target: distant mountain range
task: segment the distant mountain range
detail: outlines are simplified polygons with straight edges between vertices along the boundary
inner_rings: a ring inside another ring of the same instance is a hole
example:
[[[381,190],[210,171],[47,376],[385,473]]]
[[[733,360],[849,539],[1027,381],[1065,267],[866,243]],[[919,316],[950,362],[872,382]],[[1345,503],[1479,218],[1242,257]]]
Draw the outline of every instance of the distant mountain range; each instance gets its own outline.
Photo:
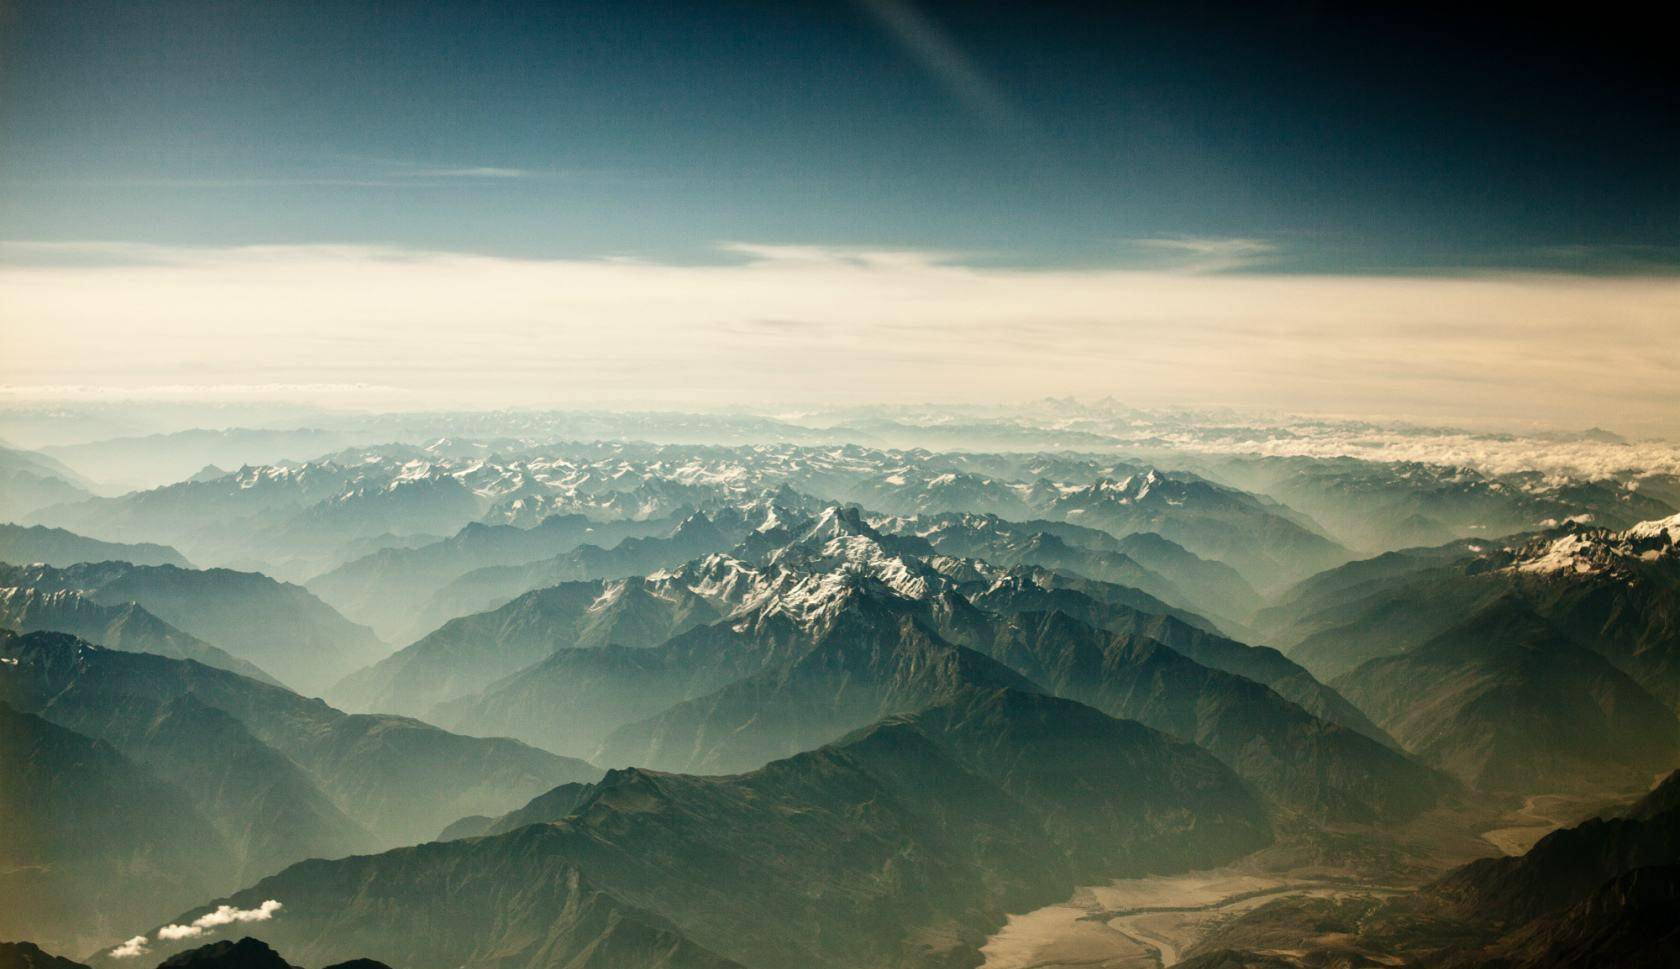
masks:
[[[366,436],[311,428],[283,429],[231,428],[223,429],[197,429],[44,447],[41,452],[114,489],[131,490],[153,488],[181,481],[208,467],[230,468],[289,460],[304,460],[347,447]]]
[[[42,509],[60,504],[81,501],[93,497],[94,485],[60,462],[44,454],[0,446],[0,519],[18,521]]]
[[[132,544],[104,542],[61,529],[0,524],[0,561],[23,565],[38,563],[60,567],[81,563],[119,561],[137,565],[168,565],[189,569],[191,565],[176,549],[150,543]]]
[[[342,566],[341,548],[381,536],[448,535],[475,521],[529,528],[556,514],[584,515],[599,523],[657,519],[685,509],[707,511],[777,494],[790,506],[795,495],[859,505],[889,515],[993,514],[1016,520],[1038,519],[1103,529],[1114,539],[1145,532],[1188,550],[1190,558],[1146,540],[1096,551],[1154,561],[1148,568],[1174,587],[1194,575],[1217,583],[1203,594],[1240,612],[1250,599],[1243,586],[1269,589],[1353,557],[1307,517],[1279,503],[1181,472],[1163,472],[1145,465],[1038,456],[971,456],[938,460],[925,453],[784,445],[733,448],[591,444],[507,452],[452,448],[441,442],[427,449],[397,444],[355,449],[304,462],[247,466],[127,495],[60,504],[37,513],[32,520],[113,539],[170,543],[203,564],[256,567],[286,579],[303,579]],[[329,583],[352,597],[372,563]],[[1218,561],[1238,572],[1239,583],[1196,565],[1197,559]],[[439,548],[407,564],[423,571],[451,556]],[[479,567],[465,551],[460,573]],[[1073,530],[1053,536],[1068,542]]]
[[[350,622],[302,588],[258,574],[221,569],[198,570],[164,566],[137,566],[122,562],[82,563],[67,568],[0,566],[0,588],[30,589],[36,594],[73,594],[98,605],[125,606],[132,603],[164,622],[255,665],[289,685],[312,692],[321,690],[351,670],[383,656],[388,650],[370,630]]]
[[[1260,603],[1260,597],[1237,572],[1221,562],[1205,560],[1155,533],[1137,532],[1118,539],[1104,531],[1060,522],[1038,521],[1015,523],[993,516],[945,515],[927,519],[902,519],[883,522],[877,527],[895,534],[911,534],[928,542],[936,552],[963,558],[980,559],[997,566],[1033,565],[1135,588],[1161,601],[1160,613],[1182,608],[1231,625],[1233,617],[1250,615]]]
[[[1369,555],[1397,548],[1439,545],[1460,537],[1496,538],[1583,516],[1600,527],[1617,529],[1677,513],[1676,494],[1664,492],[1663,482],[1648,477],[1555,479],[1536,472],[1489,474],[1467,466],[1435,465],[1412,461],[1374,462],[1351,458],[1243,457],[1204,459],[1193,463],[1203,472],[1226,484],[1271,497],[1310,516],[1346,544]]]
[[[134,603],[104,605],[77,591],[42,592],[33,587],[9,586],[0,588],[0,626],[21,632],[52,631],[68,633],[88,642],[113,649],[149,653],[180,659],[189,659],[269,683],[276,682],[256,666],[173,627]]]
[[[412,548],[383,548],[312,579],[306,586],[340,611],[396,638],[420,625],[426,633],[452,618],[500,605],[495,599],[503,589],[510,589],[502,602],[528,590],[557,583],[564,578],[613,578],[619,575],[557,576],[546,582],[534,575],[477,592],[479,607],[439,616],[436,610],[422,610],[429,618],[416,619],[415,606],[436,597],[439,591],[470,574],[492,570],[519,573],[521,566],[534,573],[543,568],[535,564],[590,545],[599,554],[626,542],[680,529],[683,520],[624,521],[599,523],[579,514],[555,514],[528,528],[506,525],[469,524],[451,538]],[[627,562],[623,576],[660,567],[642,568]],[[693,551],[679,557],[678,562],[701,552]]]

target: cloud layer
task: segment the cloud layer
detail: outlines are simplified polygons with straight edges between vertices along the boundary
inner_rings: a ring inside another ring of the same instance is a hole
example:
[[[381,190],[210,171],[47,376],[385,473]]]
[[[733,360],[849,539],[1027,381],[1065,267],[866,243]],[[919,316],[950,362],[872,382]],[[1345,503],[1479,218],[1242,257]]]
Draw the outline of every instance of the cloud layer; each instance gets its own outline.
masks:
[[[1680,279],[1511,274],[1452,277],[1367,277],[1205,272],[1197,268],[1039,271],[972,266],[932,253],[735,244],[725,265],[671,265],[621,259],[534,260],[347,246],[190,249],[112,244],[10,245],[0,250],[0,383],[20,388],[73,384],[135,390],[162,385],[375,385],[400,389],[377,403],[396,406],[631,405],[807,402],[1013,400],[1047,394],[1114,395],[1137,405],[1185,403],[1307,411],[1597,424],[1646,431],[1680,431]],[[1198,239],[1193,256],[1247,257],[1257,244],[1218,247]]]

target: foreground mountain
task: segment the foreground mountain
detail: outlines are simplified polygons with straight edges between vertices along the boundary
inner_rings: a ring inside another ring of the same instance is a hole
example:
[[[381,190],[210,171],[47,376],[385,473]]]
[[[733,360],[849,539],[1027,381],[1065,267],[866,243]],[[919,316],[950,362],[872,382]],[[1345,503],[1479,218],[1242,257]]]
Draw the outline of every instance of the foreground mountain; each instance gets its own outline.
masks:
[[[190,563],[176,550],[167,546],[148,543],[130,544],[100,541],[60,529],[37,526],[30,527],[0,523],[0,561],[18,564],[43,564],[62,567],[82,562],[121,561],[136,565],[169,565],[190,569]]]
[[[87,969],[84,965],[69,959],[44,952],[39,946],[29,942],[0,942],[0,969]]]
[[[187,798],[104,743],[17,710],[0,699],[0,811],[6,834],[0,841],[0,937],[37,939],[52,948],[82,951],[133,926],[161,919],[188,900],[218,889],[216,872],[229,870],[228,851]]]
[[[157,969],[296,969],[266,944],[255,938],[247,936],[236,941],[222,940],[177,953],[157,964]],[[88,969],[84,964],[46,953],[32,943],[0,943],[0,969]],[[391,969],[384,964],[367,959],[353,959],[324,969]],[[151,957],[142,952],[127,958],[149,965]]]
[[[1577,644],[1517,599],[1508,597],[1416,649],[1365,663],[1333,683],[1343,694],[1369,712],[1409,750],[1476,787],[1504,792],[1585,791],[1643,788],[1651,776],[1680,764],[1680,725],[1671,709],[1599,654]]]
[[[43,592],[76,592],[94,603],[117,606],[136,603],[161,620],[257,666],[292,687],[310,692],[320,691],[350,671],[382,656],[388,650],[367,628],[350,622],[300,587],[276,581],[263,575],[222,569],[196,570],[165,566],[135,566],[117,561],[55,569],[43,566],[15,567],[0,565],[0,586],[27,588]]]
[[[512,741],[462,737],[419,722],[395,717],[350,715],[284,690],[189,661],[102,649],[62,634],[34,633],[0,639],[0,700],[64,726],[98,737],[180,781],[203,809],[212,804],[261,804],[262,814],[242,818],[237,810],[216,812],[233,824],[251,825],[254,834],[309,835],[309,853],[328,853],[356,837],[341,821],[345,816],[386,846],[426,838],[462,814],[501,812],[560,782],[594,779],[599,773],[587,764],[554,756]]]
[[[133,602],[120,605],[102,605],[75,591],[42,592],[32,588],[0,587],[0,626],[22,632],[47,631],[62,632],[111,649],[151,653],[177,659],[189,659],[269,683],[276,682],[255,665],[172,627]]]
[[[1206,866],[1258,846],[1267,838],[1259,807],[1240,782],[1207,754],[1138,725],[1114,720],[1066,700],[1005,691],[970,695],[913,716],[888,719],[841,742],[735,777],[703,778],[630,770],[610,773],[565,819],[486,837],[424,845],[375,856],[301,864],[228,899],[243,908],[272,897],[286,907],[262,932],[271,943],[312,963],[359,953],[410,967],[669,966],[842,967],[963,964],[1005,915],[1060,898],[1081,880],[1118,873]]]

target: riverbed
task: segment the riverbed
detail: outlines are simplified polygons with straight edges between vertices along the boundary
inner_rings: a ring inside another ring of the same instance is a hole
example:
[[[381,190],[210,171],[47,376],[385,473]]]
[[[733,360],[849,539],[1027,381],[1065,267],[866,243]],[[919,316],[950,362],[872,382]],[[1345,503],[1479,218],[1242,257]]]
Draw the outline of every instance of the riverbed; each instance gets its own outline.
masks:
[[[1015,916],[982,947],[983,969],[1148,969],[1176,965],[1183,953],[1220,924],[1271,901],[1288,896],[1337,897],[1347,895],[1392,895],[1404,889],[1319,877],[1261,873],[1234,867],[1174,875],[1118,880],[1105,885],[1083,887],[1065,902]]]

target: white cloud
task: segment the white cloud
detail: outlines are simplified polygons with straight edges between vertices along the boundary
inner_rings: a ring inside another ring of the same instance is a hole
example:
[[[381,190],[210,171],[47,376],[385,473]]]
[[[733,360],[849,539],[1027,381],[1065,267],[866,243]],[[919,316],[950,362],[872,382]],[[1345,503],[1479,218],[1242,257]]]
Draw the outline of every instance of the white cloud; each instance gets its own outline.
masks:
[[[487,166],[471,166],[448,168],[425,168],[399,172],[403,177],[428,178],[466,178],[515,179],[531,177],[535,173],[525,169]]]
[[[148,938],[143,935],[138,935],[125,941],[111,950],[110,957],[119,959],[134,958],[148,953]]]
[[[1277,245],[1261,239],[1229,237],[1186,237],[1130,239],[1130,245],[1142,250],[1155,252],[1175,259],[1174,268],[1191,272],[1222,272],[1257,266],[1277,253]]]
[[[1303,412],[1378,413],[1427,420],[1464,418],[1680,432],[1680,278],[1511,274],[1448,277],[1381,277],[1198,273],[1182,269],[1028,270],[964,265],[951,254],[733,244],[733,265],[677,265],[609,259],[537,260],[351,246],[278,246],[202,249],[107,244],[43,249],[12,243],[0,268],[0,379],[18,394],[43,386],[97,386],[129,391],[165,385],[377,385],[402,388],[368,406],[698,406],[716,404],[1008,401],[1048,395],[1117,396],[1142,406],[1188,403]]]
[[[276,900],[271,899],[263,902],[255,909],[238,909],[228,905],[221,905],[215,910],[194,920],[187,925],[169,924],[159,929],[156,934],[159,941],[171,941],[201,936],[211,929],[230,924],[269,921],[275,912],[282,908],[282,904]]]

